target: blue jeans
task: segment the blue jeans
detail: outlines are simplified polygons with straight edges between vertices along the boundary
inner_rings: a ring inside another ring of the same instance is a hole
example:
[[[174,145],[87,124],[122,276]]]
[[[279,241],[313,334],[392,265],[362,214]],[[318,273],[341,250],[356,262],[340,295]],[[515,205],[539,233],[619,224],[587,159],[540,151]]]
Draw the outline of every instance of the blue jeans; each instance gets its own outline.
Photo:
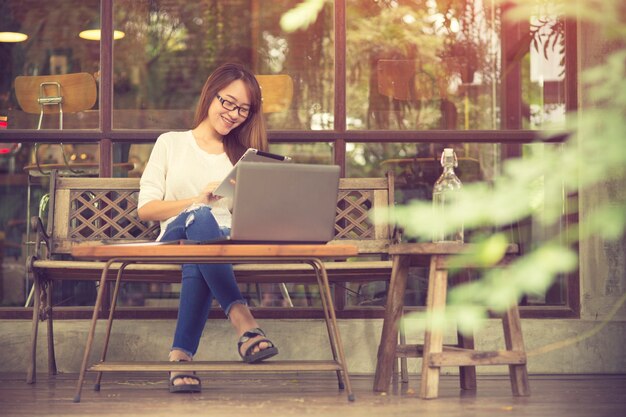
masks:
[[[227,316],[233,304],[247,304],[242,296],[236,282],[231,264],[183,264],[182,269],[182,284],[177,322],[172,349],[180,350],[191,356],[195,355],[206,322],[213,297],[215,297]],[[182,213],[168,225],[161,241],[183,239],[187,239],[200,241],[212,239],[229,234],[229,229],[219,227],[209,206],[202,206]]]

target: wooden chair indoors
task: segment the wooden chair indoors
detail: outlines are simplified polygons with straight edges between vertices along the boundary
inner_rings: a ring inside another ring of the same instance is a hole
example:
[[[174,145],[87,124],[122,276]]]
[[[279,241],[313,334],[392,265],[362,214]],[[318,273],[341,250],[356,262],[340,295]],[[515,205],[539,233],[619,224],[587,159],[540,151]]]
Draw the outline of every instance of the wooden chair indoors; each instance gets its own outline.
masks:
[[[74,73],[72,74],[33,76],[18,76],[15,80],[15,87],[18,103],[24,112],[40,115],[37,129],[41,129],[44,115],[51,114],[58,114],[59,120],[58,128],[63,130],[63,113],[74,113],[90,109],[95,105],[97,94],[95,77],[88,73]]]
[[[263,100],[263,113],[273,113],[285,111],[288,109],[291,104],[294,90],[292,78],[288,75],[284,74],[280,74],[276,75],[256,75],[257,80],[261,88]]]
[[[72,74],[36,76],[18,76],[15,80],[15,90],[18,103],[24,112],[32,114],[39,114],[37,130],[41,130],[44,122],[44,115],[58,116],[58,129],[63,130],[64,115],[70,113],[76,113],[91,109],[96,104],[97,90],[95,78],[91,74],[85,73],[74,73]],[[35,148],[32,157],[32,161],[41,175],[48,175],[41,165],[38,153],[39,144],[35,144]],[[71,166],[64,152],[62,152],[64,167],[71,173],[81,173]]]

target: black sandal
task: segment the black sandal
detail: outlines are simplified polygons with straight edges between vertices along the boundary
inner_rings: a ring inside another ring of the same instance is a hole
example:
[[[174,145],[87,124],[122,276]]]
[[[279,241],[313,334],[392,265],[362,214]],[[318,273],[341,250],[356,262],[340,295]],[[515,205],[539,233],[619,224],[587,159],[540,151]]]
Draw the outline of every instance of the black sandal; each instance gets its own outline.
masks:
[[[254,328],[245,332],[241,337],[237,345],[239,355],[245,363],[256,363],[272,357],[278,354],[278,350],[273,343],[264,336],[266,336],[262,329],[258,328]],[[257,337],[262,335],[262,338],[260,338],[251,344],[246,350],[244,354],[241,353],[241,346],[246,342],[253,338]],[[263,342],[269,343],[269,347],[253,353],[253,349]]]
[[[190,374],[179,374],[172,377],[170,371],[169,388],[169,393],[197,393],[201,392],[201,381],[195,374],[195,372]],[[184,378],[191,378],[197,381],[197,384],[181,384],[175,385],[174,383],[177,379],[181,379]],[[182,359],[175,362],[185,362],[187,361]]]

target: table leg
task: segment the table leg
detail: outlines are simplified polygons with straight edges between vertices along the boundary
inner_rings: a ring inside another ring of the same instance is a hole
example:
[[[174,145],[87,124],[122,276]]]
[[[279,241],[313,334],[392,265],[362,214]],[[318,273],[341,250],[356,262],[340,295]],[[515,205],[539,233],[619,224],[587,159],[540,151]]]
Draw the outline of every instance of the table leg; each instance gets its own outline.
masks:
[[[318,285],[320,292],[320,298],[325,318],[325,322],[328,334],[333,360],[338,361],[337,347],[337,342],[335,339],[334,332],[332,328],[332,324],[329,312],[328,301],[325,296],[326,292],[322,289],[324,285],[319,268],[314,262],[308,263],[312,266],[315,272]],[[337,371],[338,388],[342,390],[345,388],[343,380],[341,371]]]
[[[105,289],[107,273],[110,265],[116,260],[112,259],[107,261],[103,269],[99,286],[95,305],[92,316],[91,327],[89,331],[81,368],[73,402],[80,402],[82,388],[92,347],[94,338],[98,315],[100,309],[102,304],[102,300]]]
[[[121,281],[121,277],[125,268],[128,264],[123,262],[118,271],[112,297],[112,303],[110,308],[105,337],[104,345],[101,357],[101,362],[104,362],[106,359],[112,326],[113,319],[120,285]],[[94,386],[94,391],[99,391],[102,377],[103,373],[98,371],[96,378],[96,382]]]
[[[320,291],[324,291],[327,301],[328,312],[330,316],[337,352],[342,369],[349,401],[354,401],[355,397],[352,389],[347,367],[343,345],[337,323],[332,297],[330,290],[329,282],[325,267],[322,261],[318,259],[313,260],[319,269],[323,285]]]
[[[373,390],[377,392],[386,392],[389,388],[390,383],[393,371],[393,363],[396,359],[396,351],[398,340],[398,323],[402,315],[404,304],[404,300],[410,257],[401,255],[394,255],[392,263],[392,273],[387,298],[382,332],[378,351],[376,371],[374,381]]]
[[[423,357],[420,392],[420,398],[427,399],[437,398],[438,394],[438,388],[440,373],[440,367],[436,366],[430,366],[430,355],[434,353],[441,353],[443,349],[443,330],[435,325],[429,320],[426,324],[426,329],[424,339]],[[431,319],[435,315],[444,313],[445,309],[447,286],[447,270],[444,268],[439,269],[439,264],[444,261],[444,256],[434,255],[431,257],[426,310]]]

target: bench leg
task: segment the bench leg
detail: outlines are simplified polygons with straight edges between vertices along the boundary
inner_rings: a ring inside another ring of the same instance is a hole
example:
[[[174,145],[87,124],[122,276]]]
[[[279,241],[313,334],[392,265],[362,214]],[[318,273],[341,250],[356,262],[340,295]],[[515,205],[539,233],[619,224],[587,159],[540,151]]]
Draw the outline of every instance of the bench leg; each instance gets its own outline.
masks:
[[[521,322],[517,305],[514,305],[504,314],[502,318],[506,349],[510,351],[518,351],[525,352],[521,326]],[[509,365],[509,371],[513,396],[530,396],[530,389],[526,364],[520,365]]]
[[[427,321],[424,342],[420,394],[420,398],[427,399],[437,398],[440,373],[440,367],[436,366],[430,366],[430,355],[436,353],[441,353],[443,349],[443,329],[433,326],[433,323]],[[428,314],[441,314],[445,312],[445,308],[447,287],[447,270],[438,268],[440,258],[443,262],[444,256],[433,255],[431,257],[426,310]]]
[[[377,392],[384,392],[388,391],[393,371],[393,364],[396,359],[396,352],[398,340],[398,324],[403,312],[404,300],[409,264],[409,257],[400,255],[393,256],[391,280],[387,296],[383,326],[377,357],[377,363],[375,376],[373,390]]]
[[[46,296],[47,302],[47,311],[46,315],[47,321],[47,328],[48,350],[48,371],[49,375],[56,375],[57,373],[56,358],[55,354],[54,341],[53,320],[52,293],[53,291],[52,282],[49,282]]]
[[[36,369],[37,347],[37,343],[39,319],[40,299],[40,284],[39,279],[35,276],[33,285],[34,297],[32,321],[31,340],[30,359],[27,370],[26,381],[29,385],[35,383],[36,379]]]

